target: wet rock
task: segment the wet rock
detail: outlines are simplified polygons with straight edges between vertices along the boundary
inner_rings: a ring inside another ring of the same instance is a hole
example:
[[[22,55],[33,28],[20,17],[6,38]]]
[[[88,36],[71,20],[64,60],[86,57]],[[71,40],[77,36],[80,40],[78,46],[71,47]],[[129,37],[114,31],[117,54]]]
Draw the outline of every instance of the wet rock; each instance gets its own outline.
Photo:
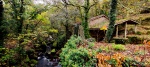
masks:
[[[44,56],[40,56],[42,57],[38,57],[38,63],[36,67],[52,67],[51,63],[50,63],[49,59],[48,59]]]

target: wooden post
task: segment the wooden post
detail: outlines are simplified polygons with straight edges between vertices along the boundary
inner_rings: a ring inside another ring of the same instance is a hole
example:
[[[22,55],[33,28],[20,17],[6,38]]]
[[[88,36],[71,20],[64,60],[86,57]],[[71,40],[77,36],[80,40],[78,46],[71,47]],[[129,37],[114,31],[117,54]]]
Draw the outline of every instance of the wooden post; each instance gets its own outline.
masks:
[[[118,37],[118,24],[116,27],[116,37]]]
[[[127,21],[125,24],[125,37],[126,39],[127,31]]]
[[[134,32],[136,33],[137,31],[137,25],[135,24]]]

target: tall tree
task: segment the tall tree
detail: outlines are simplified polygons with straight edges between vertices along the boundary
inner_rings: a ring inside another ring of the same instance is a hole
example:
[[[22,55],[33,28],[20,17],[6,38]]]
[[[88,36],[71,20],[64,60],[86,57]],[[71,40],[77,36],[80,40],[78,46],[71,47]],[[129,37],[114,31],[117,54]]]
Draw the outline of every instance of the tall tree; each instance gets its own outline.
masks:
[[[72,8],[72,6],[70,6],[65,3],[62,3],[67,1],[66,0],[62,0],[64,2],[62,2],[58,1],[57,4],[55,1],[55,4],[51,5],[54,7],[52,8],[54,12],[52,12],[53,14],[51,16],[51,22],[54,28],[56,29],[59,29],[59,32],[61,30],[65,30],[64,33],[65,33],[65,37],[66,39],[65,40],[69,39],[69,38],[71,34],[72,28],[71,30],[72,24],[73,23],[77,21],[75,21],[76,17],[80,14],[78,14],[78,10],[75,9],[77,8]],[[56,24],[57,24],[57,28],[56,28]]]
[[[66,33],[65,32],[66,35],[66,43],[68,38],[69,40],[69,30],[68,17],[68,5],[66,4],[64,4],[65,10],[65,16],[66,22],[65,20],[66,25],[65,23]],[[63,0],[65,1],[67,0]]]
[[[4,38],[5,34],[3,28],[2,29],[3,21],[3,10],[4,12],[3,2],[4,1],[0,0],[0,46],[3,45]]]
[[[6,0],[5,2],[7,6],[6,8],[5,6],[7,13],[4,14],[8,14],[10,17],[8,18],[9,22],[8,20],[9,23],[14,23],[10,25],[14,25],[13,28],[14,30],[11,32],[19,34],[21,33],[25,33],[26,31],[31,29],[32,27],[32,30],[35,30],[36,27],[40,21],[36,24],[37,16],[41,14],[41,13],[46,11],[48,6],[49,5],[37,4],[33,4],[35,3],[31,0]]]
[[[20,18],[18,24],[18,33],[22,33],[23,24],[24,20],[24,16],[23,15],[25,12],[24,4],[24,0],[20,0],[20,11],[19,9],[20,16],[19,14]]]
[[[117,0],[111,0],[111,4],[110,5],[111,7],[109,17],[110,21],[108,29],[106,33],[105,40],[106,42],[110,42],[110,41],[112,37],[113,32],[115,27],[116,13],[117,4]]]
[[[82,25],[84,29],[84,36],[85,36],[85,38],[89,38],[90,37],[90,34],[89,34],[88,19],[89,19],[89,12],[91,7],[92,7],[98,3],[98,0],[92,0],[95,3],[91,4],[91,0],[80,0],[80,1],[78,0],[78,2],[74,4],[70,0],[63,0],[65,4],[66,3],[67,5],[71,5],[71,6],[78,7],[79,8],[79,10],[82,15],[81,15],[81,19],[82,19]],[[83,3],[82,2],[84,2],[84,5],[82,5]],[[80,3],[80,4],[77,4],[77,3]],[[82,9],[83,9],[83,12],[82,12]],[[82,4],[81,3],[82,3]]]
[[[17,33],[22,33],[23,24],[24,20],[24,16],[23,15],[25,12],[25,7],[24,9],[25,5],[25,4],[24,0],[9,0],[9,4],[11,5],[12,12],[13,12],[12,16],[15,21],[17,25]]]
[[[84,17],[82,23],[82,24],[84,28],[84,32],[85,38],[89,38],[90,37],[88,24],[89,14],[88,15],[90,8],[90,2],[89,4],[90,1],[89,0],[85,0],[85,4],[84,7],[85,5],[84,10]]]
[[[127,19],[131,18],[131,16],[135,15],[140,13],[142,9],[143,10],[145,8],[149,7],[148,4],[148,0],[118,0],[118,4],[117,9],[118,9],[117,13],[118,17],[117,19]]]

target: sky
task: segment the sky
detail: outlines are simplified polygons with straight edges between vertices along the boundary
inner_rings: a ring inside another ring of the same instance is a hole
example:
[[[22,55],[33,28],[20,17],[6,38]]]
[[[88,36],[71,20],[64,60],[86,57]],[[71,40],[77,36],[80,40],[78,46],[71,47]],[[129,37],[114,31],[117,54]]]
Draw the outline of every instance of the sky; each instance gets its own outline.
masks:
[[[34,0],[34,3],[37,4],[47,4],[43,1],[47,1],[52,3],[52,1],[50,0]],[[104,0],[100,0],[98,1],[102,1]],[[58,0],[56,0],[56,1],[57,1]]]
[[[43,0],[34,0],[34,3],[37,4],[44,4]]]

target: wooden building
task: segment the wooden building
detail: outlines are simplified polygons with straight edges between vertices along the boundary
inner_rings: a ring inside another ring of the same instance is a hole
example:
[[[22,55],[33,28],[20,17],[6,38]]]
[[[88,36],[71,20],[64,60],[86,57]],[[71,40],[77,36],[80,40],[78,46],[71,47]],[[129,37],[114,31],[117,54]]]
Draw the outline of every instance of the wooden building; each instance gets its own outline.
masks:
[[[117,22],[116,21],[115,28],[115,32],[116,36],[114,37],[119,38],[127,38],[127,34],[132,34],[128,32],[130,31],[126,28],[128,28],[128,25],[134,25],[134,29],[133,30],[135,34],[137,31],[137,25],[138,23],[134,20],[122,20]],[[120,31],[124,31],[124,37],[119,37],[119,32],[122,32]]]
[[[103,15],[99,15],[101,16],[97,16],[90,19],[89,22],[90,35],[94,38],[97,40],[95,41],[99,41],[103,40],[107,30],[109,24],[109,20],[107,16]],[[138,23],[134,20],[128,19],[130,20],[122,20],[116,21],[115,28],[114,32],[113,37],[118,38],[126,38],[128,33],[129,33],[129,30],[126,28],[130,27],[127,25],[134,25],[134,34],[136,31],[137,25]]]
[[[97,40],[95,41],[100,41],[104,39],[105,34],[109,23],[109,21],[108,17],[104,15],[102,15],[94,17],[89,20],[89,31],[91,36]]]

